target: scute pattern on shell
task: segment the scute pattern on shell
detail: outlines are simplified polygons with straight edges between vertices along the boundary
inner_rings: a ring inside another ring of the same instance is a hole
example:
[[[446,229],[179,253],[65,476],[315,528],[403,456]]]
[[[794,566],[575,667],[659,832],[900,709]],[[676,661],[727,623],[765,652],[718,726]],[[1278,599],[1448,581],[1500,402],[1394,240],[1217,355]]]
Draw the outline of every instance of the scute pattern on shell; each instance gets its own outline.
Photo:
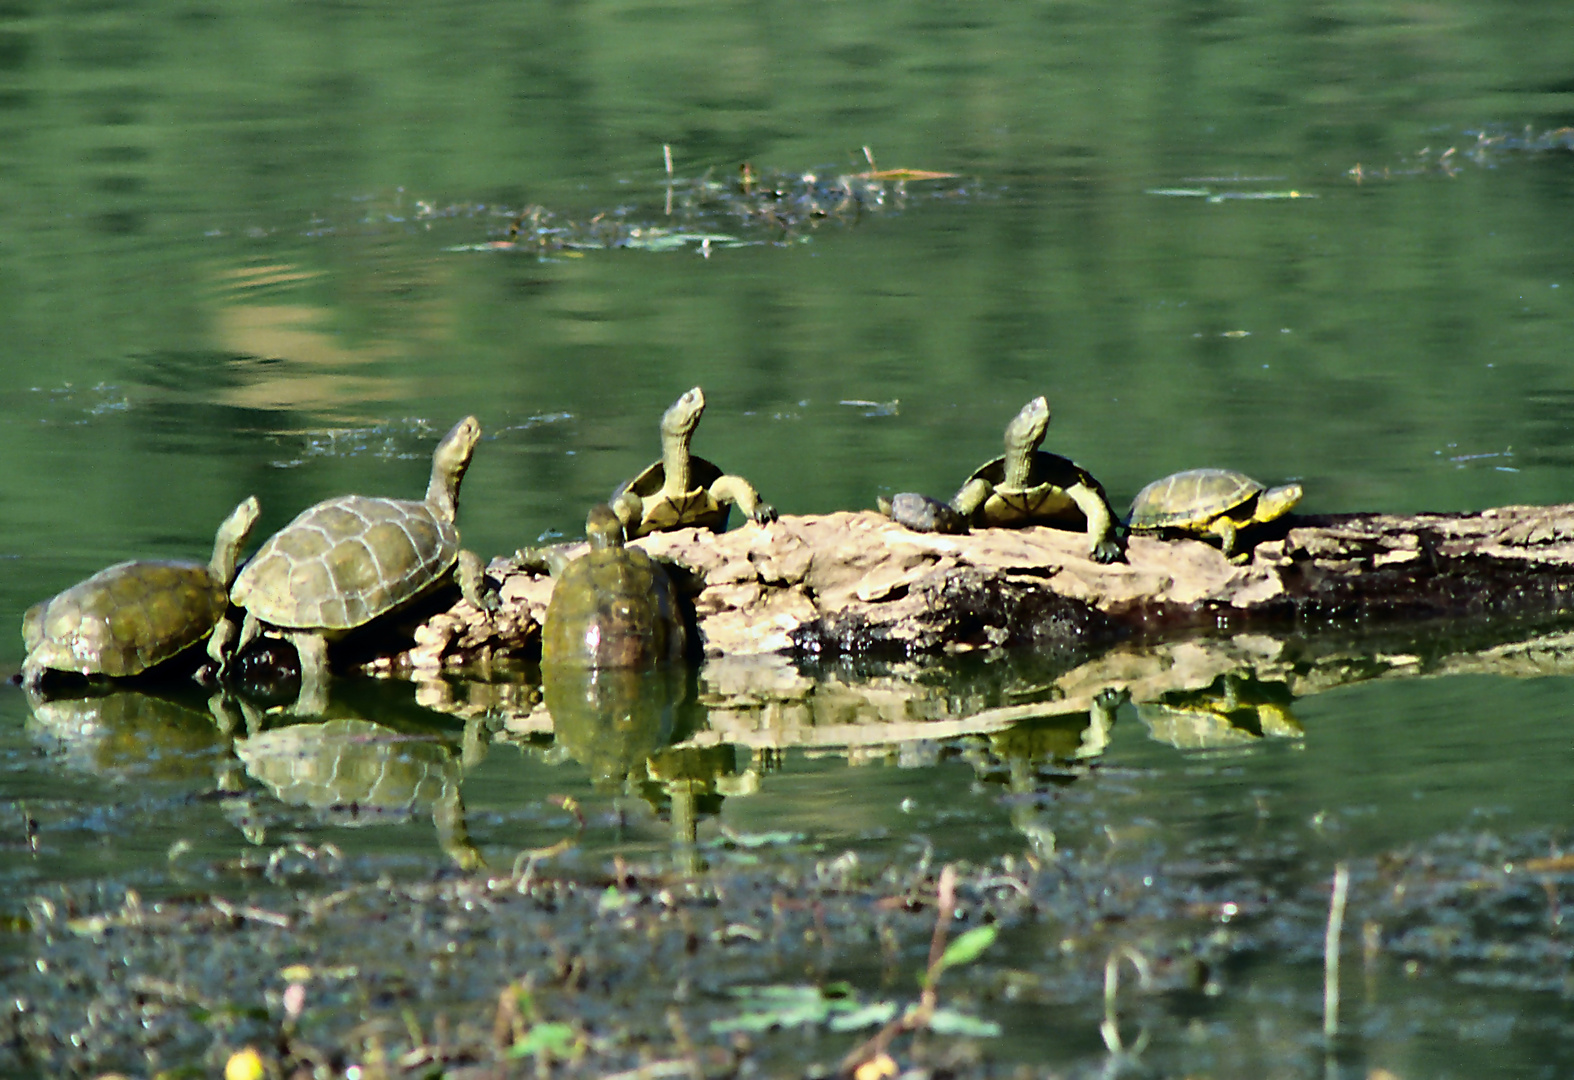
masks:
[[[1183,528],[1204,523],[1226,512],[1265,490],[1263,485],[1242,473],[1223,469],[1194,469],[1157,480],[1144,487],[1133,501],[1129,524],[1134,528]]]
[[[567,566],[555,584],[545,619],[542,641],[542,664],[564,664],[595,668],[645,668],[682,659],[685,648],[685,630],[670,580],[659,564],[640,549],[618,547],[586,554]]]
[[[435,516],[426,502],[348,495],[312,506],[269,539],[240,573],[231,594],[233,601],[267,622],[287,628],[347,629],[360,626],[422,592],[457,561],[460,537],[453,522]]]
[[[178,653],[205,637],[223,614],[228,600],[224,583],[213,581],[206,564],[178,561],[126,561],[104,569],[31,610],[23,625],[31,657],[47,668],[113,676],[132,676]]]

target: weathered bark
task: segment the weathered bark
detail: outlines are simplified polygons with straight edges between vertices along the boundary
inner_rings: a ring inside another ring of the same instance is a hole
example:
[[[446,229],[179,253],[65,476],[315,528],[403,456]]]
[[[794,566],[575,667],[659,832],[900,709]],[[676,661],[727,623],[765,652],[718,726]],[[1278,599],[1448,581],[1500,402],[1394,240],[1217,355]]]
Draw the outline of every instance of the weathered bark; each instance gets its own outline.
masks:
[[[692,573],[696,619],[709,657],[781,653],[823,658],[845,655],[890,658],[1008,646],[1075,650],[1190,628],[1281,629],[1362,626],[1450,617],[1547,618],[1574,612],[1574,505],[1506,507],[1471,514],[1349,515],[1292,518],[1257,533],[1249,562],[1237,566],[1202,540],[1132,536],[1126,563],[1100,565],[1087,557],[1082,534],[1042,527],[980,530],[959,537],[913,533],[872,512],[784,518],[768,527],[749,524],[721,535],[694,529],[646,537],[637,544]],[[427,671],[533,656],[552,582],[500,557],[487,570],[500,587],[501,612],[490,616],[462,601],[422,625],[416,647],[373,667]]]

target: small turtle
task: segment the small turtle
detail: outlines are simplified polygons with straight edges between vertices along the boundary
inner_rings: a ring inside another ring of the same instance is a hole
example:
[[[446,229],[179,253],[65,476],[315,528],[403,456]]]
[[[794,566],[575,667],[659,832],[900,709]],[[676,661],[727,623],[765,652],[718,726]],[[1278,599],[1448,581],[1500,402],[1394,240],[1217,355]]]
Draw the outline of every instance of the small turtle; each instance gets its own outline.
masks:
[[[495,598],[481,596],[483,568],[479,557],[461,549],[455,518],[459,487],[481,433],[477,419],[467,416],[450,430],[435,450],[427,496],[421,501],[347,495],[316,503],[267,540],[236,578],[229,598],[246,616],[237,642],[233,623],[227,620],[210,639],[209,652],[223,670],[232,654],[242,652],[266,625],[294,645],[302,668],[300,699],[308,712],[324,699],[327,677],[327,642],[417,597],[447,579],[452,570],[465,597],[482,609],[495,607]]]
[[[1062,524],[1084,521],[1093,559],[1104,564],[1121,559],[1120,542],[1107,496],[1099,482],[1072,460],[1039,450],[1051,416],[1046,397],[1040,396],[1026,404],[1005,430],[1005,453],[977,468],[950,501],[948,514],[946,504],[917,493],[902,493],[880,504],[881,511],[916,532],[964,532],[964,527],[1015,527],[1036,524]]]
[[[1237,563],[1247,561],[1249,553],[1235,551],[1239,531],[1251,525],[1266,523],[1284,516],[1302,499],[1302,485],[1293,483],[1271,489],[1244,474],[1231,470],[1205,468],[1179,472],[1149,484],[1136,495],[1127,523],[1132,531],[1157,533],[1168,530],[1200,537],[1218,536],[1224,555]]]
[[[44,602],[32,606],[23,617],[23,635],[28,651],[21,670],[25,686],[37,689],[47,669],[115,677],[136,675],[207,638],[225,614],[239,553],[260,512],[255,496],[238,505],[217,531],[212,557],[207,564],[170,560],[122,562],[99,572]]]
[[[600,503],[587,514],[586,533],[592,550],[562,567],[556,578],[542,633],[542,666],[569,665],[590,668],[646,668],[684,659],[688,641],[675,590],[666,570],[643,550],[623,546],[623,524],[609,506]]]
[[[618,485],[609,501],[630,540],[654,532],[693,527],[707,528],[717,532],[725,531],[732,503],[751,520],[763,524],[777,520],[776,509],[761,501],[753,486],[739,475],[723,474],[717,465],[690,453],[691,440],[705,408],[704,392],[696,386],[681,396],[664,414],[661,425],[663,457],[633,478]]]

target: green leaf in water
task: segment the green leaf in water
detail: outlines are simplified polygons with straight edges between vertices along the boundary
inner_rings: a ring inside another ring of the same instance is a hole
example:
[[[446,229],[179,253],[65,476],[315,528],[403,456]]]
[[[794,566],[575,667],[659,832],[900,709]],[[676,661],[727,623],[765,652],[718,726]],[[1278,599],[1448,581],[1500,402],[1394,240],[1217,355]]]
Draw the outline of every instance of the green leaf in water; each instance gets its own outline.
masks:
[[[561,1057],[569,1056],[577,1039],[574,1030],[568,1023],[536,1023],[508,1049],[508,1057],[518,1058],[546,1053]]]
[[[882,1026],[890,1022],[898,1012],[896,1002],[885,1001],[868,1004],[833,1016],[829,1019],[828,1026],[831,1031],[844,1032]]]
[[[971,962],[993,943],[997,935],[997,928],[991,924],[971,929],[959,936],[947,946],[935,967],[934,971],[928,975],[927,979],[937,979],[943,970]]]
[[[973,1017],[945,1008],[938,1008],[931,1014],[928,1024],[929,1029],[937,1035],[979,1038],[991,1038],[1000,1036],[1001,1028],[998,1023]]]

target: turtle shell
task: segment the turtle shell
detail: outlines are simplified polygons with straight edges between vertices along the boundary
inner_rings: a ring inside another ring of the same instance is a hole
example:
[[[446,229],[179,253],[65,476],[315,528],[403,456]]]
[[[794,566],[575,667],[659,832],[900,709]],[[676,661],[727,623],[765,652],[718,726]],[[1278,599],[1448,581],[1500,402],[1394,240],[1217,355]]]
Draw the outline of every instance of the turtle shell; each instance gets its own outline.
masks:
[[[1221,469],[1195,469],[1177,473],[1148,484],[1138,493],[1131,507],[1129,526],[1135,529],[1180,529],[1197,528],[1242,505],[1266,490],[1265,486],[1242,473]]]
[[[544,622],[542,638],[542,663],[598,668],[645,668],[683,659],[686,649],[686,633],[673,585],[665,570],[643,550],[616,545],[588,552],[568,565],[556,581]]]
[[[685,493],[687,505],[675,505],[675,519],[685,527],[707,528],[717,532],[725,531],[731,508],[731,504],[717,504],[709,494],[708,488],[724,474],[720,468],[705,458],[690,455],[690,489]],[[646,500],[661,493],[666,480],[664,462],[658,459],[633,478],[618,485],[609,500],[614,503],[628,490]],[[642,514],[642,520],[650,521],[651,515],[648,508]]]
[[[235,752],[251,775],[266,785],[285,804],[310,808],[339,824],[352,825],[403,820],[450,797],[463,776],[459,757],[445,741],[432,737],[409,736],[361,718],[339,718],[276,728],[234,742]]]
[[[27,611],[22,625],[29,666],[111,676],[133,676],[205,639],[223,615],[228,602],[226,583],[214,581],[207,564],[170,560],[127,561],[111,566]]]
[[[281,627],[300,629],[349,629],[362,625],[424,592],[450,570],[459,557],[459,533],[453,521],[437,515],[425,501],[343,495],[311,506],[265,542],[237,577],[230,598],[262,621]]]

